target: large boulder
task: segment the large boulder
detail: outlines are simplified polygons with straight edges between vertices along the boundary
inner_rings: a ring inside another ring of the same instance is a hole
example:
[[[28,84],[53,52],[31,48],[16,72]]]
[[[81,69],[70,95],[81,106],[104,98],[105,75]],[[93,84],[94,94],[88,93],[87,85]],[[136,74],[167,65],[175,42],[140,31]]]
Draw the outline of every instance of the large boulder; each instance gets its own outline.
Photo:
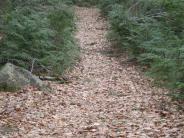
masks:
[[[18,90],[27,86],[33,86],[37,87],[41,89],[44,85],[42,81],[37,77],[27,70],[24,69],[20,67],[14,65],[10,63],[6,63],[0,70],[0,90],[9,91],[14,91]]]

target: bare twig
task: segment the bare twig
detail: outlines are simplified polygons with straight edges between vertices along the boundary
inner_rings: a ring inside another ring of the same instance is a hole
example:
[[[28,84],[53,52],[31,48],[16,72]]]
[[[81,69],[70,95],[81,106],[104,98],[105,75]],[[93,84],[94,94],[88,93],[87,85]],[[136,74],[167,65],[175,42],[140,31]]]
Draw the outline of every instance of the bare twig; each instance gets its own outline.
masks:
[[[34,68],[34,64],[36,60],[37,59],[33,59],[31,69],[31,74],[33,72]]]

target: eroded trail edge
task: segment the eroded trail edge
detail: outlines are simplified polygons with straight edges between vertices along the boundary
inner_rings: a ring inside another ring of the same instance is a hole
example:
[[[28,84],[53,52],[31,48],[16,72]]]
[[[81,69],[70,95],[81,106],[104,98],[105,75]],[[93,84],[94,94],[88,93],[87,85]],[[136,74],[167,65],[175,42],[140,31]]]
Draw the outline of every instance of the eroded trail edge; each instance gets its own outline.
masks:
[[[38,91],[30,91],[17,94],[1,94],[1,105],[6,105],[7,110],[1,116],[0,127],[5,129],[6,124],[11,124],[11,133],[7,132],[7,133],[0,132],[2,136],[27,137],[44,137],[62,138],[66,137],[81,138],[108,138],[112,137],[145,138],[178,137],[182,138],[184,131],[182,122],[184,122],[183,117],[179,112],[173,111],[172,112],[168,111],[167,103],[161,102],[163,98],[162,95],[167,93],[167,91],[153,86],[150,80],[149,80],[139,73],[133,65],[125,64],[122,65],[113,55],[113,50],[106,37],[107,31],[108,33],[107,22],[100,15],[100,11],[95,8],[82,8],[76,7],[77,25],[77,30],[76,37],[79,41],[79,44],[81,48],[81,60],[69,76],[71,82],[68,84],[51,84],[55,90],[53,93],[45,93]],[[126,56],[123,56],[120,61],[126,61]]]

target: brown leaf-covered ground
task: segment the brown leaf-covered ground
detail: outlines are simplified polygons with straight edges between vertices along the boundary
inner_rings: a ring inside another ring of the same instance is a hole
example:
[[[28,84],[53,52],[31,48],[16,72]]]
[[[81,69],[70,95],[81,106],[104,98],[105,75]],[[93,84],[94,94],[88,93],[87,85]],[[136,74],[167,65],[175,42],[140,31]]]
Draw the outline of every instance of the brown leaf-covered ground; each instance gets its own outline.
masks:
[[[81,59],[72,72],[68,76],[70,83],[64,84],[50,83],[53,88],[52,93],[37,91],[31,88],[17,93],[0,93],[0,137],[5,138],[90,138],[170,138],[184,138],[184,114],[176,109],[174,102],[171,103],[169,98],[164,94],[168,94],[167,90],[155,87],[150,79],[141,74],[135,66],[127,62],[127,56],[123,53],[121,57],[116,57],[116,50],[112,48],[111,44],[107,41],[106,36],[108,29],[108,24],[100,15],[99,9],[93,8],[82,8],[76,7],[77,25],[78,30],[75,37],[79,40],[79,44],[81,48]]]

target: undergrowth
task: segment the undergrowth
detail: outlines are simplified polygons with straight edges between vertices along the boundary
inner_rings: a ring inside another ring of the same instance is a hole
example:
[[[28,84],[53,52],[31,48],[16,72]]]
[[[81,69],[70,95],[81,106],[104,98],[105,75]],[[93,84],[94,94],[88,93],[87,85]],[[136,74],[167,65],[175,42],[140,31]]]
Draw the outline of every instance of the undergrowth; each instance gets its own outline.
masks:
[[[99,0],[72,0],[73,4],[80,6],[87,7],[94,6],[98,4]]]
[[[16,0],[4,0],[0,2],[4,5],[0,10],[0,33],[2,37],[0,41],[0,65],[10,62],[14,64],[25,68],[37,74],[44,73],[48,73],[51,75],[60,75],[68,68],[72,65],[77,57],[78,53],[78,49],[75,44],[73,33],[75,30],[74,18],[74,14],[72,8],[67,4],[71,4],[71,2],[66,0]]]
[[[170,95],[176,99],[184,99],[184,59],[184,14],[183,10],[184,4],[184,0],[132,0],[101,0],[99,4],[102,11],[104,15],[106,15],[110,22],[112,31],[111,33],[114,39],[119,42],[119,47],[129,51],[131,57],[135,58],[148,69],[148,75],[152,76],[158,84],[169,87],[175,91]]]

